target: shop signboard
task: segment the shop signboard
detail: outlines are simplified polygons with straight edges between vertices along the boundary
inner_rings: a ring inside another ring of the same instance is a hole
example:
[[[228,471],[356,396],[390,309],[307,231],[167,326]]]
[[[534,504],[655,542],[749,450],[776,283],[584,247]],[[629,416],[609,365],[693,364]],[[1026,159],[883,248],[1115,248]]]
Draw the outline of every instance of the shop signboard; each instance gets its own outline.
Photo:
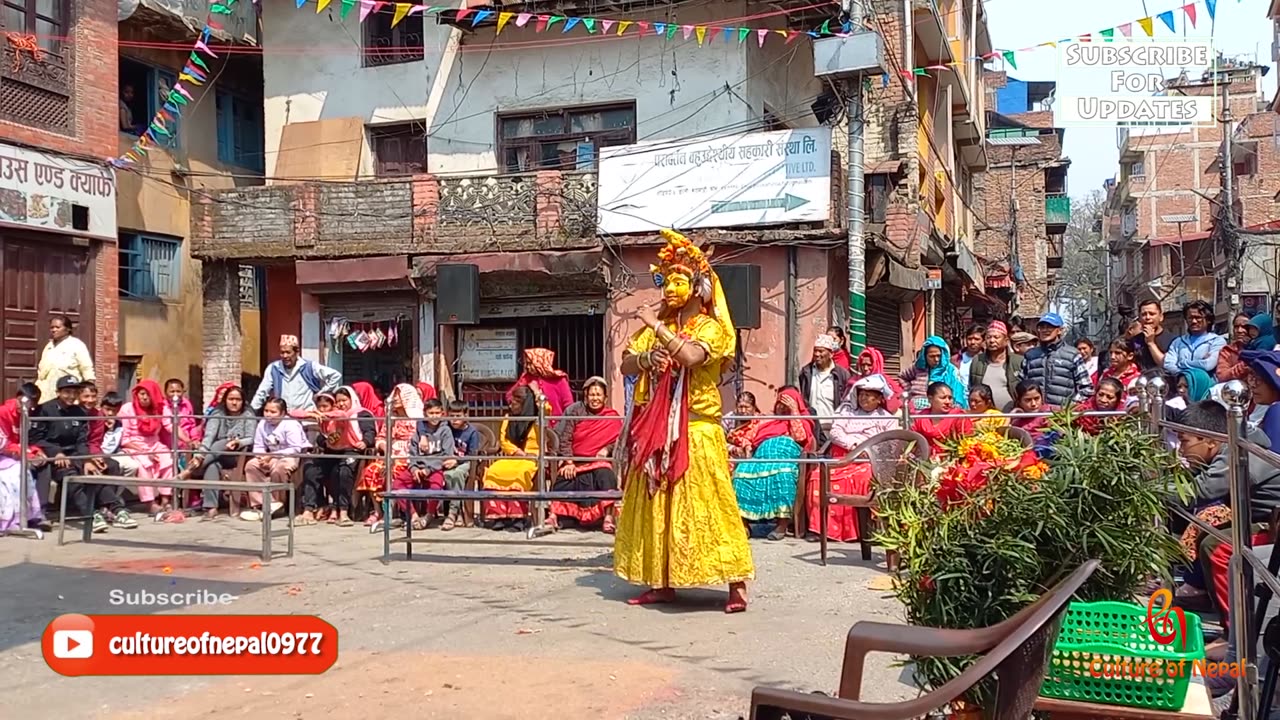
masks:
[[[831,208],[831,129],[821,128],[745,133],[675,144],[669,140],[600,149],[598,184],[598,224],[601,231],[610,234],[648,232],[664,229],[721,228],[817,222],[828,220]]]
[[[463,381],[468,382],[513,380],[518,377],[518,334],[516,328],[461,328],[462,340],[458,359],[459,373]]]
[[[116,238],[116,185],[113,170],[109,167],[80,159],[50,154],[0,143],[0,223],[10,223],[38,230],[54,230],[112,239]]]

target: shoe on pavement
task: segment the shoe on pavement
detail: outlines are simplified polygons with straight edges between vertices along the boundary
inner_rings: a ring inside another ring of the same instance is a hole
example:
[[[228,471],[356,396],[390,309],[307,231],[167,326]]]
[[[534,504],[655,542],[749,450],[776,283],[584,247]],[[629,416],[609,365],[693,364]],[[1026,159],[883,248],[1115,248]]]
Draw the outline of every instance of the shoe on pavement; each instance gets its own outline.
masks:
[[[101,533],[107,531],[109,527],[110,527],[102,513],[94,513],[92,520],[92,531],[95,533]]]
[[[137,521],[133,519],[127,510],[116,511],[112,525],[116,528],[123,529],[133,529],[138,527]]]

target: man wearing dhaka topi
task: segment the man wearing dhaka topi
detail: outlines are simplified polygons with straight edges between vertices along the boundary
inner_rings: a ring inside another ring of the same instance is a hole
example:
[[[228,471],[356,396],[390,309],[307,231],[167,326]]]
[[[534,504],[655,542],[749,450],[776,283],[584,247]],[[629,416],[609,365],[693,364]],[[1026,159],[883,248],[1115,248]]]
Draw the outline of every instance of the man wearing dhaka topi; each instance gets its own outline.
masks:
[[[663,229],[667,244],[659,253],[660,265],[651,266],[655,284],[663,290],[659,307],[645,306],[636,314],[646,325],[632,337],[622,359],[622,374],[639,376],[635,391],[635,411],[627,440],[630,465],[615,542],[615,573],[623,579],[652,588],[628,602],[636,605],[674,602],[676,588],[729,585],[726,613],[742,612],[747,608],[746,581],[754,577],[753,562],[732,482],[721,416],[720,378],[733,361],[737,336],[720,283],[708,261],[708,256],[681,234]]]

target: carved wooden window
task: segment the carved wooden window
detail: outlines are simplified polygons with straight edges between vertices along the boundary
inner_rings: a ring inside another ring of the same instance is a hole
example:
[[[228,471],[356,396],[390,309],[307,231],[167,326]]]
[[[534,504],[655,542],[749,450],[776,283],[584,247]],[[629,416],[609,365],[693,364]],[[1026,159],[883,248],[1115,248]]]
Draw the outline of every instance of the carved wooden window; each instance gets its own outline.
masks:
[[[526,172],[540,170],[594,170],[600,148],[636,143],[636,110],[633,102],[507,114],[500,115],[498,123],[499,156],[505,172]]]
[[[394,12],[389,2],[386,7],[370,14],[366,21],[362,23],[363,35],[364,66],[369,67],[417,61],[424,59],[424,26],[423,13],[410,14],[393,27]]]
[[[70,82],[68,77],[69,57],[73,47],[62,40],[71,31],[71,0],[0,0],[0,32],[6,41],[0,45],[0,117],[23,124],[55,130],[68,130],[71,126]],[[27,44],[34,40],[34,48]]]
[[[377,177],[394,177],[425,173],[427,169],[427,159],[425,127],[419,123],[408,123],[395,125],[374,127],[369,130],[375,165],[375,173]]]

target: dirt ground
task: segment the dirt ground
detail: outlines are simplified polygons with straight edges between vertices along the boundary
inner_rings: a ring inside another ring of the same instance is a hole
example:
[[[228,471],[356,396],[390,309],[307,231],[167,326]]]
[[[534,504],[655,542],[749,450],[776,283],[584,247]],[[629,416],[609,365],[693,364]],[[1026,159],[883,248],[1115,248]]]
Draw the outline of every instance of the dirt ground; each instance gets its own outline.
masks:
[[[41,541],[0,537],[0,696],[29,710],[31,718],[313,718],[412,714],[424,718],[479,718],[499,720],[534,717],[734,719],[746,714],[751,688],[760,684],[830,692],[836,686],[845,633],[855,620],[901,621],[895,600],[869,586],[882,571],[858,559],[857,545],[837,545],[831,565],[819,566],[816,544],[753,541],[758,578],[750,587],[751,606],[747,614],[723,615],[723,590],[688,591],[679,606],[640,608],[624,604],[638,590],[611,575],[611,537],[570,531],[528,542],[520,535],[465,529],[444,533],[431,529],[408,562],[399,546],[390,565],[381,565],[381,535],[329,526],[298,528],[296,555],[263,565],[256,556],[259,526],[234,520],[112,530],[85,546],[74,532],[62,548],[50,536]],[[339,661],[320,676],[67,678],[49,671],[41,655],[38,638],[51,618],[70,613],[315,614],[339,629]],[[110,591],[230,593],[237,597],[230,605],[153,608],[113,606]],[[869,700],[891,701],[915,694],[893,657],[872,656],[864,683]]]

